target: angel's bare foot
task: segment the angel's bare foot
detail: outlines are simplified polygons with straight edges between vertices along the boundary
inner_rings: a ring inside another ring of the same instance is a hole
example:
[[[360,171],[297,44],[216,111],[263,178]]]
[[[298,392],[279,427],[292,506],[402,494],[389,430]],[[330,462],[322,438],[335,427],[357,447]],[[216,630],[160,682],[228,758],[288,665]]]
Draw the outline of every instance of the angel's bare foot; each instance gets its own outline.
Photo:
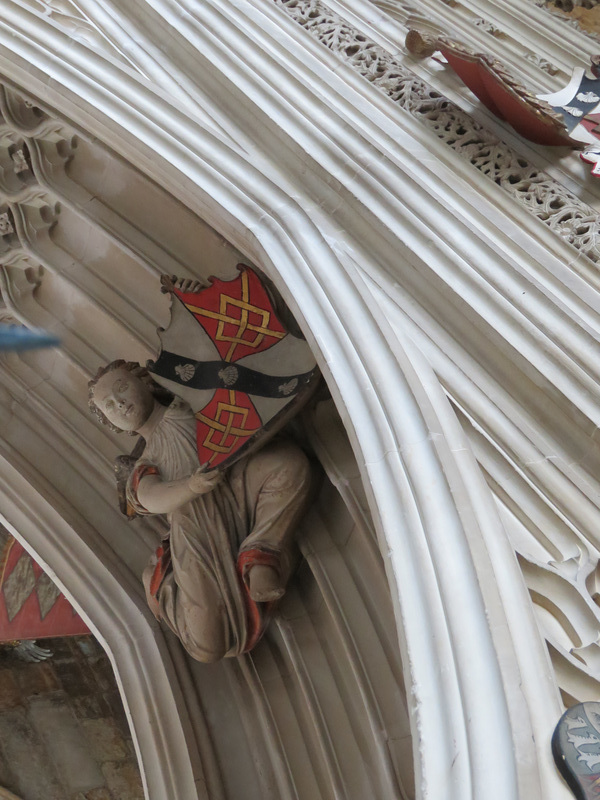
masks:
[[[270,566],[264,565],[256,564],[248,571],[248,578],[249,592],[250,596],[254,602],[270,602],[281,598],[285,592],[285,588],[281,586],[281,581],[277,570]]]

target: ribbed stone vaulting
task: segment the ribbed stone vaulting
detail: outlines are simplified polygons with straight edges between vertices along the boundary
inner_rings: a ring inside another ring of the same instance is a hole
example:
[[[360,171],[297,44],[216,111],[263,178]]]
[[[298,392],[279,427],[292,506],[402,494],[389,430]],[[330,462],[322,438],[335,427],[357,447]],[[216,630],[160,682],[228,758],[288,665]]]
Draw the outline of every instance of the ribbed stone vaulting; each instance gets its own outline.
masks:
[[[409,28],[453,36],[499,59],[535,92],[553,92],[594,52],[594,40],[528,0],[410,0],[130,0],[0,0],[0,322],[42,327],[60,336],[61,348],[0,356],[0,516],[70,599],[108,651],[125,701],[148,800],[349,800],[409,798],[566,800],[570,794],[551,761],[550,734],[565,707],[600,695],[599,531],[600,454],[598,222],[600,183],[571,151],[533,146],[488,112],[440,60],[415,59],[403,46]],[[87,382],[99,365],[118,357],[144,362],[158,352],[157,328],[168,320],[168,300],[160,291],[160,274],[231,279],[239,262],[257,266],[275,283],[313,349],[328,387],[289,430],[310,455],[322,482],[298,533],[303,561],[263,641],[248,655],[214,664],[196,663],[147,610],[140,576],[165,524],[160,518],[126,521],[117,508],[112,462],[135,443],[100,426],[87,409]]]

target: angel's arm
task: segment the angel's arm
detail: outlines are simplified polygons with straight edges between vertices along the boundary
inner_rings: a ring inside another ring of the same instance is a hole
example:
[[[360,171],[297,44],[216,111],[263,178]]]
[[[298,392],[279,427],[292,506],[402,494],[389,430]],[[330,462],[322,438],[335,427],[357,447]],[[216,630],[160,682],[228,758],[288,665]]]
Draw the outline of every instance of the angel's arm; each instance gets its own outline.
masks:
[[[169,513],[188,503],[199,495],[212,491],[222,479],[223,473],[217,471],[205,472],[202,466],[190,476],[172,481],[164,481],[159,474],[148,474],[141,478],[137,491],[137,497],[142,506],[150,513]]]

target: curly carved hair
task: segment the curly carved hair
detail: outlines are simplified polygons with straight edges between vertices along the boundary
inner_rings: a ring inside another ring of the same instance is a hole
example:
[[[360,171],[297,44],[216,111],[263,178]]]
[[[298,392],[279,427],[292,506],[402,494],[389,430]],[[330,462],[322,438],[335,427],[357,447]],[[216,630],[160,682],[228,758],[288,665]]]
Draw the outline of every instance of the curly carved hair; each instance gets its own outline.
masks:
[[[137,362],[126,361],[122,359],[117,359],[105,366],[99,368],[96,374],[88,383],[88,405],[92,413],[100,423],[106,426],[113,432],[122,433],[123,430],[112,424],[96,404],[94,398],[94,390],[100,378],[112,371],[121,368],[125,369],[144,383],[157,401],[164,405],[169,405],[173,399],[173,395],[153,380],[148,369]],[[126,431],[130,435],[136,435],[136,431]]]

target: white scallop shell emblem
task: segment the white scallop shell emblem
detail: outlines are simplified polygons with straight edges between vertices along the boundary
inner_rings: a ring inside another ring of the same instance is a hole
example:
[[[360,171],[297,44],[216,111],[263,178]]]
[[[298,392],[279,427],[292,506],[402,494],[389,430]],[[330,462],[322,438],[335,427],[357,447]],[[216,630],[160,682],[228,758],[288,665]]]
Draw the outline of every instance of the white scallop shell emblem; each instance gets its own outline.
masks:
[[[187,364],[183,364],[175,366],[175,371],[176,373],[182,381],[187,382],[192,379],[195,373],[195,368],[192,364],[188,363]]]
[[[294,378],[281,385],[278,388],[279,392],[285,396],[286,396],[293,392],[297,387],[299,382],[297,378]]]
[[[593,92],[589,91],[587,92],[581,92],[576,95],[576,99],[581,102],[588,103],[596,103],[600,102],[600,97]]]
[[[237,381],[239,372],[237,368],[233,365],[229,365],[218,372],[218,376],[223,382],[227,386],[231,386]]]

